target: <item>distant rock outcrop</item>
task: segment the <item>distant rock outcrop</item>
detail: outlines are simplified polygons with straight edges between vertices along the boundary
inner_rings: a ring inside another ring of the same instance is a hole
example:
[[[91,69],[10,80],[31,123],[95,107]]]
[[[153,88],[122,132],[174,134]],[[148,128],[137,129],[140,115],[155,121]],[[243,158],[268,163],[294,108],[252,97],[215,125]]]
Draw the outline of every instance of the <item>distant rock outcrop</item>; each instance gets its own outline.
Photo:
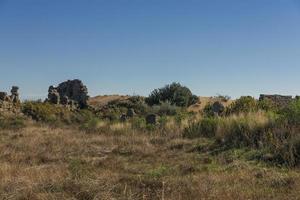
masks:
[[[58,87],[52,86],[49,87],[48,93],[48,97],[47,101],[51,103],[56,104],[66,105],[71,107],[74,108],[74,107],[79,108],[84,108],[88,106],[87,102],[89,97],[87,87],[83,84],[81,80],[76,79],[74,80],[69,80],[65,82],[59,84]]]
[[[259,100],[260,101],[267,100],[271,101],[275,105],[281,107],[285,107],[294,100],[292,96],[275,95],[269,95],[261,94]]]

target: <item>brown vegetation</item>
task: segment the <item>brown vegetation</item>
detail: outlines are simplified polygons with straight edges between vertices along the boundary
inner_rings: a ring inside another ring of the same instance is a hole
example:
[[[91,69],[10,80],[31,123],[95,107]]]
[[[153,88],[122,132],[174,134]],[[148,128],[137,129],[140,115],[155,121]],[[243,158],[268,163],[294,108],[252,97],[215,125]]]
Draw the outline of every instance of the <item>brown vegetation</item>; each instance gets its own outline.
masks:
[[[98,125],[103,128],[93,132],[81,131],[73,127],[65,128],[52,128],[46,125],[32,123],[25,128],[17,130],[0,130],[0,137],[0,199],[171,199],[297,199],[300,194],[300,177],[297,169],[289,170],[269,166],[257,161],[249,159],[256,152],[244,149],[238,150],[229,150],[216,154],[212,148],[213,140],[209,139],[182,139],[180,128],[166,131],[159,129],[152,132],[133,129],[127,124],[118,123],[112,126],[104,123]]]

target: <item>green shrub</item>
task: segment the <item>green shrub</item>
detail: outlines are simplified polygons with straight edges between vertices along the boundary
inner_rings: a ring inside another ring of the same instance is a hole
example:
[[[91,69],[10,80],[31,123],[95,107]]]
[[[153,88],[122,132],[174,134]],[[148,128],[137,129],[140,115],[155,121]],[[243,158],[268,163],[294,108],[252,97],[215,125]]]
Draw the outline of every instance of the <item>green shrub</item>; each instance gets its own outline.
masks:
[[[86,131],[96,131],[98,127],[98,125],[100,121],[100,119],[96,118],[92,118],[90,119],[89,119],[82,124],[80,128]]]
[[[220,129],[223,129],[223,135],[222,140],[223,144],[227,146],[228,147],[236,147],[238,148],[243,147],[247,147],[251,146],[253,147],[257,147],[259,143],[262,139],[262,137],[264,133],[264,125],[254,124],[250,122],[245,118],[239,118],[241,119],[234,120],[230,122],[227,124],[220,125]]]
[[[204,118],[198,122],[194,122],[192,123],[186,128],[184,130],[183,136],[187,138],[207,137],[214,137],[217,131],[219,120],[218,118]]]
[[[266,147],[268,151],[272,157],[268,161],[278,164],[292,167],[297,166],[299,166],[300,162],[300,140],[299,127],[287,126],[282,124],[278,124],[269,132],[268,137],[268,139],[266,143]]]
[[[211,105],[210,103],[206,105],[203,110],[203,113],[205,117],[213,117],[214,115],[212,103]]]
[[[244,96],[237,100],[228,107],[226,111],[227,114],[235,114],[246,113],[258,111],[258,107],[257,102],[253,97],[249,96]]]
[[[182,107],[186,107],[196,103],[198,101],[198,97],[192,94],[192,92],[186,87],[178,83],[173,83],[171,84],[159,89],[154,89],[156,90],[152,91],[148,98],[145,99],[146,103],[151,106],[161,104],[161,102],[169,102],[173,105],[179,106]]]
[[[289,104],[289,106],[284,109],[280,111],[280,114],[282,114],[284,120],[285,120],[291,125],[300,125],[300,100],[297,100]]]
[[[119,117],[122,113],[127,113],[125,112],[129,109],[134,109],[135,113],[140,114],[144,114],[147,112],[148,106],[145,102],[144,97],[136,96],[132,96],[127,99],[123,100],[115,100],[108,103],[108,104],[103,111],[105,112],[105,118],[108,118],[113,121],[114,121],[116,115],[117,116]]]
[[[32,102],[25,102],[22,107],[22,112],[26,115],[37,121],[47,122],[48,123],[52,123],[60,121],[63,121],[67,123],[70,123],[71,119],[71,112],[65,108],[60,106],[56,106],[52,104],[48,103],[36,102],[30,101]]]
[[[151,107],[147,110],[147,113],[156,114],[161,116],[166,115],[176,115],[180,110],[180,108],[176,106],[171,104],[168,102],[163,102],[159,105],[155,105]]]
[[[59,105],[55,105],[48,103],[36,102],[30,101],[32,102],[25,102],[22,107],[22,112],[26,115],[37,121],[58,125],[59,124],[64,124],[68,125],[75,124],[81,124],[82,127],[89,125],[91,125],[93,121],[96,121],[97,119],[96,115],[91,111],[87,109],[84,109],[76,111],[72,111],[65,107]]]
[[[177,125],[180,126],[181,126],[182,122],[182,121],[188,117],[188,113],[182,112],[178,112],[174,117],[174,119]]]
[[[269,111],[277,111],[278,109],[274,103],[269,99],[266,99],[258,101],[258,107],[260,110]]]
[[[164,116],[159,117],[158,122],[160,128],[166,128],[166,127],[168,120],[167,116],[164,115]]]
[[[137,129],[145,129],[146,127],[146,122],[144,118],[138,117],[134,117],[131,122],[131,124],[132,128]]]
[[[25,118],[21,116],[15,115],[0,115],[0,128],[3,129],[20,129],[25,127]]]

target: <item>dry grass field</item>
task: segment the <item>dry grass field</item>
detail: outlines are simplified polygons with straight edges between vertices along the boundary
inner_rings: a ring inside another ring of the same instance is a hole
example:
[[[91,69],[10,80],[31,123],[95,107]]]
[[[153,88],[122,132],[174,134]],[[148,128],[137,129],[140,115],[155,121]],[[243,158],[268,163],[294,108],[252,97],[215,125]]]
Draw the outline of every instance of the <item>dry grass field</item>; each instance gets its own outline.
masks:
[[[115,125],[113,130],[108,128],[93,132],[85,132],[72,127],[56,128],[29,122],[25,128],[17,130],[0,130],[0,199],[25,199],[29,200],[42,199],[80,199],[84,200],[91,199],[149,199],[172,200],[205,199],[287,199],[300,199],[300,174],[297,168],[291,169],[272,166],[251,159],[255,151],[247,149],[238,149],[219,152],[212,148],[213,139],[200,138],[196,139],[182,139],[180,130],[176,129],[169,131],[155,131],[151,132],[134,130],[123,124]]]

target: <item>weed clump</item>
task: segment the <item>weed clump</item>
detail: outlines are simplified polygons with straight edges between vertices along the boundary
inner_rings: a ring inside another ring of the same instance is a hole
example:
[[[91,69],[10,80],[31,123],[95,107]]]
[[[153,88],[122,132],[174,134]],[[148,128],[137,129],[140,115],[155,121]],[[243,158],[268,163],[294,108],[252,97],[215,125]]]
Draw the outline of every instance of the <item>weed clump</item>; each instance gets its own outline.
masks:
[[[183,136],[187,138],[207,137],[214,137],[217,131],[219,120],[218,118],[214,118],[210,117],[211,118],[204,118],[198,122],[193,122],[186,128],[184,130]]]

